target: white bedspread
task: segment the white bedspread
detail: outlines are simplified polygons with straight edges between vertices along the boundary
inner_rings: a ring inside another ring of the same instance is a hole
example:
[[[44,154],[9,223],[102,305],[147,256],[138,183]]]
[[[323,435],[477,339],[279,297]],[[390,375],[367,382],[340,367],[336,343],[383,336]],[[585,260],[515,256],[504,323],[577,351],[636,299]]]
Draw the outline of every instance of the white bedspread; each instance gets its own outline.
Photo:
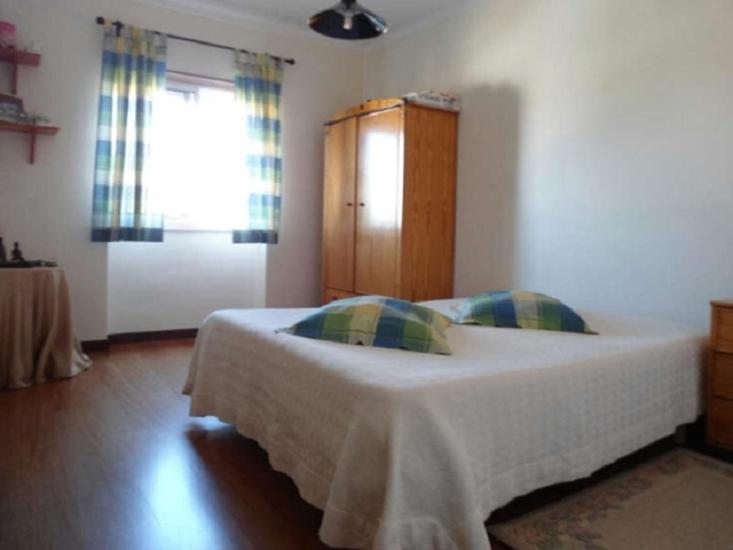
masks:
[[[642,321],[615,319],[583,314],[600,336],[529,330],[458,326],[448,329],[452,357],[324,342],[275,333],[275,329],[293,323],[313,310],[223,310],[209,316],[199,334],[185,391],[191,395],[191,416],[213,415],[236,426],[239,432],[259,442],[268,452],[272,467],[292,477],[304,499],[324,511],[320,537],[331,546],[384,549],[487,549],[489,542],[483,523],[490,513],[515,497],[550,484],[579,478],[672,432],[678,425],[694,421],[701,408],[702,339],[694,334]],[[429,302],[444,310],[452,301]]]

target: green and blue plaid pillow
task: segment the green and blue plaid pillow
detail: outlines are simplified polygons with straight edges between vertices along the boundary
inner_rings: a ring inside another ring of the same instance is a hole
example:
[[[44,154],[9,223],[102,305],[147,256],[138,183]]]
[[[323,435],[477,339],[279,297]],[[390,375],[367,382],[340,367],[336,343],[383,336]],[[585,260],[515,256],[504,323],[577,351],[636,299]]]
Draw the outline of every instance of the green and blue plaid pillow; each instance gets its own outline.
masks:
[[[277,331],[304,337],[351,344],[400,349],[426,353],[451,354],[445,335],[445,330],[451,323],[450,319],[432,309],[401,300],[378,296],[362,296],[332,302],[294,325]]]
[[[454,322],[458,324],[474,324],[488,326],[548,330],[593,334],[596,334],[576,312],[558,300],[544,294],[522,291],[496,291],[480,293],[469,297],[459,310]]]

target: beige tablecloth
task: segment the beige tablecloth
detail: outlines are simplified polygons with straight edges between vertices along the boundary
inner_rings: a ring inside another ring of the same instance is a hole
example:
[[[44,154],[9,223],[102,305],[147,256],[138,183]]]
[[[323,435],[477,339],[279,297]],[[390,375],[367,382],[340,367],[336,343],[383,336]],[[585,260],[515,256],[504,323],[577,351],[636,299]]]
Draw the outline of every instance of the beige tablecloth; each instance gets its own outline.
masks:
[[[53,378],[65,378],[77,375],[91,366],[91,361],[82,352],[73,330],[68,287],[63,270],[59,268],[0,269],[0,388],[21,388]]]

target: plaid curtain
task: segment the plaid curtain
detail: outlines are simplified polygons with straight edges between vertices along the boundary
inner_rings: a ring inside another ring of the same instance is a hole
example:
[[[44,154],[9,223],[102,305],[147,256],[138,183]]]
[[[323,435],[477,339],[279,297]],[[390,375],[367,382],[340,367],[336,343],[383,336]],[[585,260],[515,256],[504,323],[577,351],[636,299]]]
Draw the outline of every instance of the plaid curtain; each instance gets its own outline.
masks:
[[[152,137],[153,106],[156,95],[165,91],[167,36],[135,27],[125,26],[118,31],[111,23],[105,27],[98,123],[93,201],[92,240],[105,242],[116,241],[146,241],[159,242],[163,240],[163,214],[154,204],[155,199],[150,180],[149,160]]]
[[[249,143],[246,158],[248,180],[247,219],[233,233],[233,243],[277,243],[280,218],[282,173],[281,118],[280,110],[283,69],[282,62],[268,55],[239,52],[237,56],[237,74],[235,80],[235,98],[244,111],[246,130]]]

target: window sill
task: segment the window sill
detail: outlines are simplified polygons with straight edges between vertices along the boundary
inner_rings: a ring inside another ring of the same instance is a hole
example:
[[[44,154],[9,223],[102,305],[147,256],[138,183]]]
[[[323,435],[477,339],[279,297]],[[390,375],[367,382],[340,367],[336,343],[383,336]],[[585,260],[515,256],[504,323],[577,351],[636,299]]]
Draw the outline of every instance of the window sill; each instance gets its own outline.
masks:
[[[232,233],[233,229],[224,229],[206,228],[184,227],[173,227],[165,226],[165,232],[188,233]]]

